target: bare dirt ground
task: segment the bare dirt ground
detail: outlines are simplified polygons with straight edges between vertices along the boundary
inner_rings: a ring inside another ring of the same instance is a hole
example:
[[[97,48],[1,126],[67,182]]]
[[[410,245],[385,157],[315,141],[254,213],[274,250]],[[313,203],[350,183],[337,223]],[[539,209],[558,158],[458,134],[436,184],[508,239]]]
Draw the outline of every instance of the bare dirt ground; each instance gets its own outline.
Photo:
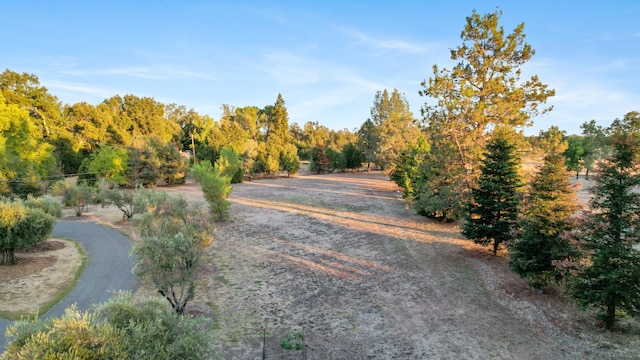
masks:
[[[262,337],[264,328],[271,358],[280,358],[279,340],[288,328],[303,329],[310,359],[484,359],[488,358],[585,359],[630,359],[640,357],[640,340],[637,322],[623,322],[619,331],[609,332],[599,329],[592,313],[579,312],[555,288],[540,296],[509,270],[507,257],[492,257],[488,251],[461,237],[457,225],[438,223],[413,214],[405,205],[395,185],[383,173],[357,173],[256,180],[236,185],[230,199],[232,203],[229,222],[219,223],[215,241],[208,249],[199,271],[199,283],[193,303],[209,308],[215,321],[216,342],[227,359],[259,359],[262,353]],[[131,227],[121,223],[121,215],[116,209],[93,206],[88,213],[97,219],[130,234]],[[185,195],[194,202],[205,204],[198,184],[164,188],[168,193]],[[149,286],[141,286],[137,296],[154,295]],[[587,200],[582,186],[581,200]]]
[[[52,239],[25,250],[17,252],[18,264],[10,266],[0,266],[0,283],[2,283],[2,290],[0,294],[0,313],[15,315],[35,315],[41,307],[51,301],[73,281],[77,270],[81,266],[82,256],[78,251],[74,242],[62,239]]]

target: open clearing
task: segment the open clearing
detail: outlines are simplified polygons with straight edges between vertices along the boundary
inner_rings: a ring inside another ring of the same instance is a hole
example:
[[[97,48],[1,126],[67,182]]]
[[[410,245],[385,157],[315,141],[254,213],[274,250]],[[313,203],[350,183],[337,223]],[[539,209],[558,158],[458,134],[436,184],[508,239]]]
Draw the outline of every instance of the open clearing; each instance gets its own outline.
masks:
[[[233,186],[230,220],[219,225],[215,241],[210,248],[199,275],[201,280],[194,302],[212,306],[218,326],[219,339],[227,358],[247,359],[260,357],[262,329],[266,328],[271,347],[277,347],[282,333],[292,327],[303,329],[310,359],[407,358],[636,358],[640,353],[638,333],[609,333],[598,329],[592,315],[579,312],[559,295],[538,295],[508,269],[507,258],[490,256],[488,251],[461,237],[457,225],[439,223],[414,214],[405,204],[395,186],[383,173],[358,173],[257,180]],[[198,184],[166,189],[184,194],[194,201],[203,201]]]
[[[271,354],[279,353],[279,342],[286,329],[303,329],[310,359],[435,359],[531,358],[630,359],[640,357],[640,339],[637,322],[623,323],[621,333],[599,330],[592,314],[579,312],[554,289],[540,296],[509,270],[507,258],[491,256],[489,250],[475,245],[461,236],[457,225],[439,223],[414,214],[405,205],[395,185],[382,173],[354,173],[256,180],[233,186],[230,220],[219,224],[215,242],[208,248],[198,273],[199,283],[193,304],[206,315],[212,316],[215,322],[217,343],[227,359],[260,359],[264,329]],[[88,216],[130,233],[131,225],[121,223],[121,215],[116,209],[91,206]],[[191,183],[183,186],[160,188],[175,195],[182,194],[194,202],[205,204],[199,185]],[[141,286],[137,296],[156,296],[149,286]]]

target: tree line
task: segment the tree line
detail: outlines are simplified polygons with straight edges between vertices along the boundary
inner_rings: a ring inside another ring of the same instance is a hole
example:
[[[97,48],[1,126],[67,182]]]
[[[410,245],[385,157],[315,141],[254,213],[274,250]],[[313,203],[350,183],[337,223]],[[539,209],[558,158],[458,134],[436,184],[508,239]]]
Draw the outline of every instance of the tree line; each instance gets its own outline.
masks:
[[[481,15],[474,11],[467,19],[461,34],[462,44],[449,51],[454,65],[451,69],[434,65],[432,77],[422,82],[420,94],[426,99],[419,119],[415,118],[404,95],[396,89],[376,92],[370,117],[354,130],[331,130],[315,122],[290,124],[284,100],[280,94],[273,105],[236,107],[224,104],[222,117],[217,121],[192,109],[129,95],[113,97],[96,106],[83,103],[62,106],[32,75],[5,71],[0,77],[0,116],[4,127],[0,131],[4,146],[0,174],[7,191],[24,194],[30,182],[63,172],[96,173],[125,185],[178,181],[184,177],[180,166],[170,164],[176,152],[190,150],[194,159],[210,161],[195,172],[201,180],[214,182],[202,173],[224,170],[238,181],[254,173],[298,172],[301,160],[308,160],[313,172],[374,168],[386,170],[403,190],[403,195],[418,214],[444,221],[460,221],[462,234],[479,243],[493,246],[494,254],[506,247],[512,268],[538,290],[553,282],[562,283],[581,305],[603,308],[603,323],[610,328],[619,314],[635,314],[639,308],[640,258],[636,249],[638,222],[635,193],[640,135],[640,113],[630,112],[604,129],[591,120],[581,125],[582,135],[569,135],[554,126],[536,136],[524,137],[524,130],[537,117],[553,110],[545,104],[555,93],[535,75],[523,79],[522,68],[536,53],[526,41],[523,22],[507,33],[500,24],[501,11]],[[597,174],[589,210],[579,214],[574,189],[568,182],[568,171],[577,174],[584,171],[586,177]],[[524,181],[521,165],[523,155],[539,161],[540,167]],[[156,160],[169,170],[147,171]],[[124,165],[117,172],[102,163]],[[26,151],[19,151],[24,140],[31,144]]]
[[[433,76],[422,83],[423,89],[420,94],[426,97],[419,136],[407,140],[391,168],[391,177],[403,190],[403,196],[419,214],[443,221],[460,221],[462,235],[482,245],[491,245],[494,256],[503,248],[509,256],[511,268],[541,292],[549,284],[557,284],[582,307],[598,309],[603,326],[611,329],[620,316],[635,315],[640,311],[640,222],[638,185],[640,181],[640,113],[633,111],[604,128],[589,120],[581,126],[582,134],[569,136],[554,125],[537,136],[524,137],[523,128],[532,124],[532,118],[553,110],[544,103],[556,93],[535,76],[522,80],[521,68],[536,52],[525,42],[524,23],[517,25],[510,34],[499,25],[500,11],[483,15],[473,12],[461,33],[462,45],[451,50],[451,59],[456,63],[452,70],[433,66]],[[569,171],[578,175],[582,170],[587,178],[595,171],[597,175],[588,208],[580,212],[575,186],[571,185]],[[521,169],[524,155],[540,164],[536,170],[527,174]]]

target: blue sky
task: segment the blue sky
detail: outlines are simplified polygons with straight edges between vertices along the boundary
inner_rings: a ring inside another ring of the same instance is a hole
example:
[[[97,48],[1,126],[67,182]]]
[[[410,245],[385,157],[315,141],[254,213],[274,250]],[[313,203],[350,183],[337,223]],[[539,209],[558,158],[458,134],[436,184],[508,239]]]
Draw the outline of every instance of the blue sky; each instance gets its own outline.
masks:
[[[419,96],[420,83],[432,75],[432,65],[450,68],[449,50],[461,44],[460,33],[473,8],[482,14],[494,11],[498,5],[503,12],[502,23],[508,33],[520,22],[525,22],[526,41],[536,50],[536,56],[522,68],[524,75],[538,74],[540,80],[556,90],[556,96],[550,102],[555,111],[535,119],[529,135],[555,124],[569,133],[580,133],[579,125],[592,118],[605,125],[631,111],[640,110],[640,1],[397,1],[257,1],[253,2],[171,1],[22,1],[0,0],[0,31],[4,34],[0,54],[0,67],[37,75],[41,83],[63,102],[70,104],[82,101],[96,104],[111,96],[129,94],[152,97],[166,104],[175,103],[219,119],[221,104],[263,106],[274,103],[279,92],[283,95],[292,122],[316,121],[333,129],[354,129],[368,118],[376,91],[395,88],[405,94],[416,117],[420,117],[420,108],[428,99]]]

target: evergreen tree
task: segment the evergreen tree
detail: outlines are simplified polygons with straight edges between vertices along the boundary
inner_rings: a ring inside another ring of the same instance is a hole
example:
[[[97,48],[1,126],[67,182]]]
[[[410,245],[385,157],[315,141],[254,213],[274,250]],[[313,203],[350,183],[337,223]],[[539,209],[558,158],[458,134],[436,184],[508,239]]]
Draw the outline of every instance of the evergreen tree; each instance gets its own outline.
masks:
[[[564,234],[572,229],[570,218],[574,212],[578,209],[576,191],[574,186],[570,184],[567,171],[564,165],[564,157],[560,154],[566,149],[566,142],[562,142],[562,134],[553,126],[550,132],[553,137],[543,164],[536,175],[532,182],[529,194],[526,199],[521,224],[522,231],[519,237],[510,249],[510,267],[522,277],[527,279],[530,285],[539,288],[540,292],[552,279],[559,280],[563,277],[556,265],[558,262],[577,257],[577,251],[569,239]]]
[[[538,77],[522,78],[520,69],[536,53],[529,44],[525,42],[524,23],[519,24],[508,34],[500,24],[501,11],[481,15],[474,11],[467,19],[461,35],[462,44],[451,50],[451,59],[456,65],[451,69],[441,68],[434,64],[432,77],[422,83],[423,89],[419,94],[428,98],[422,109],[423,120],[435,163],[435,176],[427,172],[419,175],[424,185],[418,190],[416,207],[419,213],[429,216],[434,214],[445,220],[455,220],[468,197],[471,189],[475,187],[486,142],[492,135],[493,129],[502,126],[517,128],[531,124],[531,119],[550,110],[544,107],[546,100],[554,95],[554,91],[540,81]],[[442,157],[435,149],[444,149]]]
[[[231,178],[223,176],[218,168],[214,168],[209,161],[202,161],[192,167],[191,173],[195,179],[200,185],[204,196],[209,205],[210,212],[217,215],[220,221],[225,220],[228,216],[228,211],[231,204],[228,200],[229,195],[233,189],[230,184]]]
[[[630,133],[624,131],[614,135],[614,154],[600,167],[600,175],[595,186],[592,190],[591,211],[580,234],[587,254],[587,265],[570,283],[570,293],[582,307],[594,307],[601,310],[600,317],[605,327],[610,328],[615,324],[616,316],[622,313],[632,315],[640,311],[640,252],[633,247],[640,240],[640,195],[633,189],[640,184],[640,174],[638,164],[638,140]]]
[[[493,242],[493,253],[495,256],[500,245],[509,240],[516,225],[520,200],[518,190],[521,186],[521,181],[518,171],[520,160],[515,150],[515,146],[507,140],[503,135],[494,138],[488,143],[484,161],[480,168],[481,172],[478,182],[478,187],[472,189],[472,200],[466,205],[465,221],[462,227],[462,234],[477,243],[486,246]]]

